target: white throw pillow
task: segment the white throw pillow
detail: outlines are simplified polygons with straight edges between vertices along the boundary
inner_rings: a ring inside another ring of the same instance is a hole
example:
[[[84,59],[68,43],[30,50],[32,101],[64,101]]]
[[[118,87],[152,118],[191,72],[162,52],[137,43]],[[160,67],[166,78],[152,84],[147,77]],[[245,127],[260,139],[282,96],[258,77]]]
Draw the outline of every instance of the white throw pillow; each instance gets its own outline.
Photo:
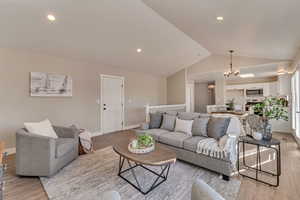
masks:
[[[192,131],[193,120],[182,120],[178,118],[176,118],[175,132],[181,132],[185,133],[189,135],[193,135],[192,134],[191,130]]]
[[[54,138],[58,138],[58,137],[52,126],[50,121],[47,119],[45,120],[40,122],[30,123],[24,123],[24,125],[28,132],[39,135]]]

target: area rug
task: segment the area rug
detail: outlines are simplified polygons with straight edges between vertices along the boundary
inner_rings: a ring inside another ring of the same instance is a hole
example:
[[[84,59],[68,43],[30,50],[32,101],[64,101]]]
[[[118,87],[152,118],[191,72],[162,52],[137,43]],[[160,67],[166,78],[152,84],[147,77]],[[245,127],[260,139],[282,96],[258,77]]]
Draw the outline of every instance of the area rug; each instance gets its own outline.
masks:
[[[119,156],[115,153],[111,147],[108,147],[90,154],[81,156],[64,168],[54,176],[50,178],[40,178],[43,186],[50,200],[97,200],[102,193],[111,190],[119,191],[122,200],[141,200],[145,199],[150,200],[190,200],[192,183],[195,179],[199,178],[203,180],[223,196],[226,200],[232,200],[236,199],[240,186],[240,181],[233,177],[230,181],[225,181],[217,174],[196,166],[188,164],[184,162],[177,161],[174,165],[171,166],[168,180],[160,185],[152,191],[146,195],[143,195],[122,179],[117,175],[118,169]],[[156,178],[150,173],[141,168],[137,168],[136,173],[141,185],[146,185]],[[132,176],[130,172],[124,175],[130,179]],[[152,168],[154,170],[159,170],[156,168]]]

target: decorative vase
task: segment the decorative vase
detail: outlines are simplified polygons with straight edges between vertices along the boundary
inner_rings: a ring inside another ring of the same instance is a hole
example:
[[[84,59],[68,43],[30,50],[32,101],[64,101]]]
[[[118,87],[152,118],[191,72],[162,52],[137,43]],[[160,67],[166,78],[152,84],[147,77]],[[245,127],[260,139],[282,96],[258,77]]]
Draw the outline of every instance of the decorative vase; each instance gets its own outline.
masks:
[[[259,132],[254,132],[253,135],[252,135],[255,140],[262,140],[263,138],[263,134]]]
[[[272,127],[270,123],[269,124],[269,120],[265,120],[264,122],[263,137],[264,140],[269,141],[272,139]]]

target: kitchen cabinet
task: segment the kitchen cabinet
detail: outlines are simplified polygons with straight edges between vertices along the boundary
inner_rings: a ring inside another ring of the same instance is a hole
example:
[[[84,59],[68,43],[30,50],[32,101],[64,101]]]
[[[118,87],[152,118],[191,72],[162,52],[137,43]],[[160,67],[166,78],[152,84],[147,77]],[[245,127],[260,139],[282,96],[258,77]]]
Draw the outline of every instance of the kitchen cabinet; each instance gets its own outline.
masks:
[[[275,82],[259,83],[246,84],[234,85],[228,85],[226,86],[226,90],[242,90],[246,91],[248,89],[263,89],[264,95],[265,97],[270,96],[277,96],[279,94],[278,90],[278,86],[277,81],[273,81]],[[247,93],[245,92],[244,92],[245,94]]]

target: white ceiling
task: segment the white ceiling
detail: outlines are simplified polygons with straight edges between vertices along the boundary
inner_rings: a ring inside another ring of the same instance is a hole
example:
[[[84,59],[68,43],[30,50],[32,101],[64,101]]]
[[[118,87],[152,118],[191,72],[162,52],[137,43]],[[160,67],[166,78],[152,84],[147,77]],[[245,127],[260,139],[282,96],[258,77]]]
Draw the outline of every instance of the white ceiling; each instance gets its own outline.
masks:
[[[198,43],[163,18],[139,0],[91,0],[87,1],[59,0],[0,0],[0,25],[1,29],[0,48],[14,48],[37,51],[44,53],[106,64],[110,66],[114,66],[161,75],[167,75],[192,64],[209,55],[209,52]],[[51,24],[46,18],[49,13],[54,14],[57,20]],[[137,53],[136,48],[141,48],[143,53]]]
[[[292,59],[299,48],[300,44],[300,28],[299,24],[300,14],[299,10],[300,4],[300,0],[250,0],[246,1],[240,0],[225,0],[227,1],[214,0],[143,0],[146,4],[152,8],[158,13],[205,47],[213,54],[226,54],[229,49],[237,50],[235,55],[276,59]],[[215,18],[222,15],[224,19],[223,23],[218,23]]]
[[[0,48],[12,48],[36,51],[43,53],[105,64],[109,66],[113,66],[165,76],[191,65],[212,54],[227,54],[228,49],[236,49],[235,55],[239,55],[277,59],[291,59],[300,45],[300,28],[298,20],[300,16],[300,0],[253,0],[249,1],[233,0],[222,1],[218,0],[126,0],[91,0],[87,1],[61,0],[0,0],[0,25],[1,29]],[[57,19],[54,23],[50,23],[45,17],[49,13],[54,14]],[[216,16],[224,16],[224,23],[216,23]],[[143,53],[137,53],[136,48],[141,48]]]

